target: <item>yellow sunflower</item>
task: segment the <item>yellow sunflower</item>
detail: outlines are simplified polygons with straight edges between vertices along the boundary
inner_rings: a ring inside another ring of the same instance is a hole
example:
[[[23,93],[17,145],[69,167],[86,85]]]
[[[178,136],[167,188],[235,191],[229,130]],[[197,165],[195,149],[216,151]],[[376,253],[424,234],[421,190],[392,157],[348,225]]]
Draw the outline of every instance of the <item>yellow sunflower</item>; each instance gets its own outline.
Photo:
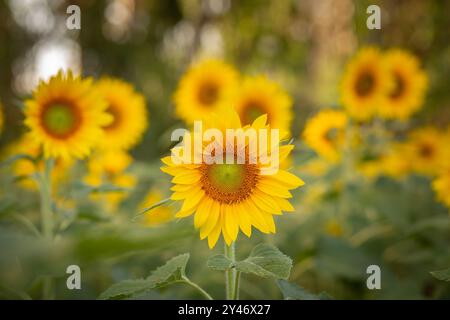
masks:
[[[133,160],[129,154],[123,151],[115,150],[117,151],[108,150],[96,154],[88,161],[88,173],[84,178],[84,182],[90,186],[97,187],[104,185],[108,185],[120,188],[128,189],[134,187],[137,181],[135,176],[126,172]],[[128,192],[125,190],[109,190],[111,191],[100,192],[91,194],[91,199],[101,203],[109,210],[115,210],[120,202],[127,196]]]
[[[166,157],[161,160],[165,165],[160,170],[173,176],[172,182],[174,185],[171,189],[173,193],[170,199],[183,201],[181,208],[174,216],[179,218],[186,217],[195,213],[194,220],[195,227],[200,229],[200,239],[208,238],[208,244],[210,248],[214,247],[221,234],[228,246],[235,240],[240,230],[249,237],[252,231],[252,226],[264,233],[275,233],[275,226],[273,215],[280,215],[284,211],[295,211],[287,199],[293,197],[289,191],[304,184],[302,180],[288,171],[281,169],[272,174],[267,174],[266,170],[268,164],[250,148],[250,140],[262,146],[262,142],[258,133],[244,145],[240,144],[236,147],[225,147],[223,142],[215,140],[216,146],[210,150],[211,143],[201,145],[201,150],[194,151],[204,156],[196,157],[198,163],[179,163],[173,159],[178,150],[172,150],[172,157]],[[234,110],[226,109],[219,114],[210,116],[202,125],[206,128],[214,128],[223,135],[227,129],[241,129],[244,136],[251,131],[260,133],[263,128],[269,130],[268,137],[272,132],[267,123],[267,116],[263,115],[258,118],[249,126],[241,127],[240,118]],[[278,158],[280,166],[292,150],[294,145],[285,145],[279,146],[280,140],[274,140],[275,146],[279,148]],[[204,154],[209,153],[236,160],[232,163],[222,163],[206,161]],[[276,149],[267,147],[266,149],[268,155],[276,154]],[[236,161],[240,153],[240,162]],[[244,151],[246,156],[241,156]]]
[[[243,125],[251,124],[255,119],[266,113],[268,118],[268,123],[271,127],[286,131],[290,131],[290,127],[292,119],[292,101],[289,95],[276,83],[272,81],[265,76],[246,77],[237,91],[236,96],[231,103],[234,106],[242,121]]]
[[[46,82],[41,81],[37,88],[33,93],[33,98],[25,102],[25,124],[29,127],[33,140],[42,145],[45,157],[61,157],[66,159],[71,157],[82,158],[89,154],[91,150],[103,136],[102,126],[106,125],[112,120],[105,111],[107,105],[100,95],[93,88],[91,79],[83,79],[73,76],[71,70],[65,75],[61,70],[57,75],[52,77]]]
[[[19,186],[26,189],[33,190],[37,190],[37,186],[35,182],[31,177],[34,174],[43,170],[44,164],[43,160],[37,160],[42,152],[40,145],[27,133],[14,142],[7,146],[4,155],[7,157],[11,157],[15,155],[26,155],[33,159],[37,159],[34,162],[30,159],[25,158],[16,160],[12,165],[12,172],[17,179]],[[52,184],[56,185],[67,180],[71,166],[73,165],[73,161],[69,159],[57,158],[51,173],[51,178]],[[53,190],[57,190],[54,187]]]
[[[145,98],[134,90],[133,86],[121,80],[112,78],[103,78],[97,82],[96,87],[107,102],[108,106],[107,111],[113,118],[112,122],[104,127],[105,137],[101,142],[101,147],[108,149],[121,149],[128,150],[134,146],[139,142],[148,126]]]
[[[345,140],[345,130],[347,125],[348,119],[344,112],[332,110],[325,110],[320,112],[307,122],[303,135],[305,142],[321,156],[334,163],[340,159],[340,150]]]
[[[143,220],[144,225],[149,226],[157,226],[165,223],[172,220],[174,217],[174,210],[169,206],[159,206],[146,213]],[[155,188],[152,188],[147,194],[145,198],[142,202],[139,207],[140,211],[142,211],[160,201],[163,200],[163,196],[161,192]]]
[[[450,208],[450,165],[444,170],[442,170],[435,180],[432,182],[432,186],[436,194],[438,200],[442,202],[444,204],[449,208]],[[446,160],[450,163],[450,157]]]
[[[347,66],[341,84],[341,101],[351,117],[362,121],[370,119],[376,113],[378,106],[382,101],[390,88],[390,77],[379,50],[372,47],[368,47],[360,50]]]
[[[379,106],[379,112],[380,116],[390,119],[394,118],[401,119],[406,119],[421,107],[423,102],[427,86],[427,76],[420,68],[420,64],[417,58],[408,52],[398,49],[394,49],[389,51],[385,54],[383,59],[389,73],[393,79],[392,83],[392,87],[385,99]]]
[[[220,109],[233,95],[237,86],[238,74],[233,67],[219,60],[205,60],[192,66],[181,79],[174,95],[177,116],[189,123],[190,123]]]
[[[447,140],[443,134],[437,129],[433,127],[426,127],[413,131],[410,135],[405,145],[406,152],[404,154],[407,158],[413,170],[418,173],[428,175],[433,175],[439,172],[445,164],[446,156],[450,147]]]

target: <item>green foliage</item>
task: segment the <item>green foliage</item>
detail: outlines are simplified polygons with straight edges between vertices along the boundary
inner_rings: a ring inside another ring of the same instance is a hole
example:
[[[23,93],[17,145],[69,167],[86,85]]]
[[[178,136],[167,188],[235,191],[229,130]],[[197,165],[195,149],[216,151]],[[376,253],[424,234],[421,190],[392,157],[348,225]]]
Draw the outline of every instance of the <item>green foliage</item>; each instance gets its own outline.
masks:
[[[431,273],[436,279],[444,281],[450,281],[450,268],[442,270],[440,270],[431,272]]]
[[[254,275],[265,278],[282,279],[288,279],[292,265],[292,260],[277,248],[271,245],[265,244],[258,244],[252,251],[248,258],[244,260],[233,263],[233,262],[223,255],[217,255],[213,256],[209,259],[207,264],[210,269],[224,271],[233,268],[240,272]]]
[[[124,298],[139,294],[149,290],[163,287],[181,280],[185,277],[185,271],[187,263],[189,259],[189,254],[183,254],[169,260],[167,263],[153,271],[150,276],[145,279],[131,280],[125,280],[113,285],[102,293],[99,297],[99,299],[115,299]]]
[[[323,292],[318,295],[315,295],[308,292],[303,288],[293,283],[289,282],[285,280],[277,280],[277,284],[282,293],[285,300],[328,300],[331,298],[327,294]]]

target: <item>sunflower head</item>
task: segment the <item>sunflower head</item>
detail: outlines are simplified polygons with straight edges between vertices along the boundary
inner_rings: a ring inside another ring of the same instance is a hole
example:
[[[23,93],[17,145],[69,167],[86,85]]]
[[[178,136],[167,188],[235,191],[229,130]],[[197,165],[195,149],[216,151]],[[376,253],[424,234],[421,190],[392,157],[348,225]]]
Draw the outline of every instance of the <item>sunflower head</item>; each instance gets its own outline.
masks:
[[[148,126],[147,113],[145,99],[141,94],[137,93],[131,85],[121,80],[112,78],[103,78],[96,83],[96,87],[99,92],[107,102],[107,113],[112,117],[112,121],[104,127],[105,137],[101,142],[100,146],[105,149],[119,149],[128,150],[137,144],[141,139]]]
[[[434,190],[436,194],[436,198],[449,208],[450,208],[450,165],[449,165],[444,169],[440,171],[440,172],[437,176],[432,183],[433,190]],[[448,160],[450,164],[450,158]]]
[[[373,116],[377,110],[378,106],[382,101],[390,88],[390,78],[385,65],[382,60],[382,56],[378,49],[372,47],[368,47],[360,50],[347,66],[341,84],[341,100],[348,112],[350,116],[358,120],[367,120]]]
[[[289,131],[292,118],[292,100],[288,94],[276,83],[270,80],[265,76],[246,77],[236,92],[236,96],[232,102],[244,125],[249,125],[261,115],[267,114],[268,122],[272,128],[277,128],[281,130]]]
[[[238,74],[233,67],[221,61],[212,59],[202,61],[192,66],[181,79],[174,96],[174,100],[176,108],[176,114],[188,123],[191,123],[196,120],[215,112],[222,107],[233,95],[237,86]]]
[[[33,93],[33,97],[25,102],[25,124],[30,130],[30,135],[38,144],[43,145],[44,157],[61,157],[67,159],[72,157],[79,158],[85,157],[103,136],[102,126],[106,125],[112,120],[105,111],[107,105],[100,95],[93,88],[91,79],[84,80],[79,77],[73,77],[71,70],[65,74],[61,70],[57,75],[52,77],[46,82],[41,81]]]
[[[344,112],[332,110],[323,110],[307,122],[303,135],[305,142],[321,156],[330,161],[335,162],[340,159],[340,150],[345,140],[345,131],[348,120],[346,115]]]
[[[406,153],[411,164],[413,170],[418,173],[428,175],[433,175],[440,171],[447,161],[450,147],[449,140],[447,136],[434,127],[424,127],[411,132],[405,145]]]
[[[208,238],[208,243],[210,248],[214,247],[221,234],[228,245],[237,238],[240,229],[245,235],[250,236],[253,227],[265,233],[275,233],[274,215],[280,215],[284,211],[293,211],[294,209],[287,199],[292,197],[289,190],[294,189],[302,185],[303,181],[291,173],[282,169],[266,174],[265,169],[270,166],[260,154],[251,148],[250,140],[257,145],[262,145],[261,135],[250,135],[251,132],[260,132],[264,130],[273,130],[266,124],[267,116],[263,115],[259,117],[250,125],[242,127],[240,118],[234,110],[228,109],[212,115],[204,123],[204,129],[213,129],[224,138],[228,129],[241,129],[235,138],[248,136],[244,144],[234,144],[235,140],[218,140],[202,142],[200,149],[195,151],[202,156],[195,159],[201,160],[193,163],[181,163],[172,157],[166,157],[162,159],[164,165],[161,170],[173,176],[172,180],[173,186],[171,199],[183,202],[181,208],[174,216],[180,218],[189,216],[195,213],[194,220],[194,226],[200,230],[200,239]],[[281,167],[294,145],[280,145],[280,139],[273,138],[267,149],[267,154],[276,154]],[[211,162],[208,156],[212,154],[220,158],[235,160],[230,162]],[[188,140],[189,145],[194,145],[196,141]]]
[[[144,225],[151,227],[158,226],[170,221],[174,218],[174,210],[169,206],[160,206],[153,209],[145,214],[143,221]],[[139,207],[140,211],[142,211],[156,203],[163,200],[163,196],[161,192],[155,188],[152,188],[147,194],[144,199],[141,203]]]
[[[97,187],[104,185],[109,185],[120,188],[127,189],[134,187],[136,184],[136,177],[126,171],[132,162],[132,158],[127,152],[116,150],[117,151],[107,150],[95,154],[89,159],[88,166],[88,173],[84,178],[84,182],[90,186]],[[115,190],[104,193],[95,193],[91,194],[91,199],[105,206],[108,211],[114,211],[120,203],[127,195],[127,190]]]
[[[385,99],[379,106],[379,113],[382,117],[390,119],[395,118],[404,120],[409,117],[422,106],[428,82],[426,74],[421,70],[419,62],[417,58],[411,54],[403,50],[397,49],[393,49],[384,54],[383,61],[392,80],[391,87]]]

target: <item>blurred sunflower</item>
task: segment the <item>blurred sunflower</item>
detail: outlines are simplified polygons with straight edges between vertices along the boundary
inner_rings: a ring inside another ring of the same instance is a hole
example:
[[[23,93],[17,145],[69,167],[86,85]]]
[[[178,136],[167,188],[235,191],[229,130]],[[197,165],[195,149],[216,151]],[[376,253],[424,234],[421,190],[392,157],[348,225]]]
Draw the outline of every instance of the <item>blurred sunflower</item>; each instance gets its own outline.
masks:
[[[432,182],[432,186],[436,194],[438,200],[442,202],[444,204],[449,208],[450,208],[450,165],[448,165],[446,169],[441,171],[437,178]],[[450,164],[450,159],[448,159],[448,160]]]
[[[149,226],[155,226],[160,225],[172,220],[174,217],[174,210],[169,206],[159,206],[146,213],[143,220],[144,225]],[[152,188],[147,194],[142,202],[139,207],[139,210],[142,211],[147,208],[163,200],[163,195],[158,189]]]
[[[82,158],[89,154],[92,148],[99,142],[103,135],[102,126],[107,125],[112,119],[105,111],[107,105],[100,95],[93,88],[91,79],[82,79],[78,76],[74,77],[70,71],[65,74],[61,71],[57,75],[52,77],[46,82],[41,81],[37,88],[33,93],[33,99],[25,101],[25,123],[30,130],[31,136],[37,143],[42,144],[45,157],[61,157],[66,159],[71,157]]]
[[[379,104],[382,102],[390,87],[390,78],[379,50],[372,47],[368,47],[360,50],[347,66],[341,84],[341,101],[351,117],[362,121],[367,120],[373,116],[377,110]]]
[[[248,142],[245,147],[245,159],[243,164],[236,163],[237,149],[231,154],[226,154],[226,147],[219,145],[212,150],[220,152],[222,156],[230,156],[235,158],[235,164],[207,164],[203,158],[201,164],[177,164],[172,161],[172,157],[166,157],[161,160],[165,165],[160,170],[173,176],[172,182],[175,184],[171,189],[173,193],[170,199],[183,201],[181,208],[174,216],[180,218],[190,216],[195,212],[194,223],[195,227],[200,229],[200,239],[208,238],[208,247],[213,248],[222,234],[226,243],[230,245],[237,237],[239,229],[247,236],[251,236],[252,226],[265,233],[275,233],[275,226],[273,215],[280,215],[284,211],[295,211],[287,199],[293,197],[289,191],[304,184],[301,179],[285,170],[280,169],[272,175],[262,174],[267,165],[263,164],[259,155],[249,152]],[[204,128],[216,128],[224,134],[226,129],[241,129],[241,122],[236,112],[229,109],[218,115],[212,115],[205,122]],[[262,115],[249,126],[242,128],[244,134],[251,128],[258,132],[262,129],[271,129],[266,124],[268,116]],[[279,147],[279,158],[280,166],[292,150],[294,145],[284,145]],[[201,152],[208,152],[204,144]],[[257,160],[250,162],[249,158]],[[270,155],[272,150],[267,150]]]
[[[411,132],[405,145],[406,153],[404,154],[408,159],[413,170],[418,173],[428,175],[433,175],[440,171],[446,160],[445,153],[446,155],[450,146],[442,133],[437,129],[433,127],[424,127]]]
[[[290,127],[292,119],[292,101],[289,95],[276,83],[272,81],[265,76],[246,77],[237,91],[235,100],[233,98],[232,105],[234,106],[242,121],[243,125],[251,124],[255,119],[264,114],[267,114],[268,120],[268,124],[273,128],[277,128],[284,131],[290,131]]]
[[[27,158],[17,159],[12,165],[12,171],[17,180],[18,184],[23,188],[31,190],[37,190],[37,186],[35,182],[31,177],[35,173],[43,170],[44,165],[43,161],[38,159],[42,152],[40,145],[27,133],[6,147],[4,152],[6,157],[10,157],[16,155],[25,155],[30,157],[28,160]],[[57,158],[51,173],[51,178],[52,184],[56,185],[63,182],[68,179],[70,169],[73,164],[73,161],[69,159]],[[37,159],[34,161],[31,159]]]
[[[308,121],[304,130],[303,135],[306,144],[316,151],[319,155],[330,161],[335,162],[340,159],[340,151],[339,149],[343,144],[345,140],[345,131],[348,120],[346,115],[344,112],[332,110],[325,110],[320,112]]]
[[[107,151],[99,152],[89,159],[88,166],[88,173],[84,178],[85,183],[93,187],[99,187],[103,185],[108,185],[119,188],[123,188],[125,190],[110,190],[103,192],[96,192],[91,194],[91,199],[101,203],[109,210],[115,210],[120,202],[127,196],[127,189],[134,187],[136,184],[136,176],[126,172],[127,169],[133,161],[132,157],[126,152],[117,150],[109,150]]]
[[[238,74],[233,67],[218,60],[205,60],[191,67],[182,78],[175,93],[174,98],[176,109],[176,114],[188,123],[201,119],[213,112],[217,112],[233,95],[237,86]]]
[[[407,119],[409,116],[420,108],[423,102],[427,85],[427,76],[420,68],[419,60],[411,54],[403,50],[397,49],[388,51],[385,55],[383,59],[390,74],[393,79],[392,83],[392,87],[385,99],[379,106],[379,113],[382,117],[389,118]]]
[[[100,146],[106,149],[121,149],[128,150],[137,144],[140,140],[148,125],[146,105],[145,98],[134,90],[133,86],[121,80],[112,78],[102,78],[97,82],[96,87],[108,104],[107,112],[112,116],[113,120],[108,125],[104,126],[105,137],[101,142]]]

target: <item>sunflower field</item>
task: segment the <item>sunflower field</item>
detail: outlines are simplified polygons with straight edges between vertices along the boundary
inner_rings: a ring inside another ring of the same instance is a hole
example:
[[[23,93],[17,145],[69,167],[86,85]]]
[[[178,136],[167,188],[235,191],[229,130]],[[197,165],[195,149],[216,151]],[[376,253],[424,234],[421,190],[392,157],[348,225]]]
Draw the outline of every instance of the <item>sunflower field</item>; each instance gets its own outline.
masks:
[[[450,15],[449,1],[368,1],[170,0],[116,0],[92,1],[9,0],[0,2],[0,134],[0,299],[187,299],[450,299]],[[231,130],[237,134],[228,140]]]

